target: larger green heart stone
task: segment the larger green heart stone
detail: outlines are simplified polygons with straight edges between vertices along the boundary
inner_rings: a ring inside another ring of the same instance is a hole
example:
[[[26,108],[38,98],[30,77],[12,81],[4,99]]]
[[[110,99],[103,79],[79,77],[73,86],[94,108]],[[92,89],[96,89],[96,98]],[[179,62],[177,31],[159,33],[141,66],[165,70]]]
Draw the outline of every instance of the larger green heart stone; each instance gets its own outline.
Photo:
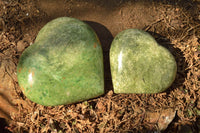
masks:
[[[158,45],[154,38],[148,33],[141,30],[135,29],[129,29],[119,33],[114,39],[111,46],[110,53],[111,71],[112,79],[114,87],[114,92],[117,93],[156,93],[161,92],[168,88],[172,83],[174,81],[177,69],[176,61],[171,53],[167,49],[162,46]]]
[[[104,93],[104,85],[103,58],[102,49],[98,38],[92,28],[83,22],[73,18],[65,17],[61,17],[63,18],[58,18],[46,24],[39,32],[34,44],[33,44],[26,49],[21,56],[17,67],[17,71],[18,81],[21,88],[25,95],[31,100],[36,103],[48,106],[60,105],[65,104],[69,104],[85,100],[99,96]]]

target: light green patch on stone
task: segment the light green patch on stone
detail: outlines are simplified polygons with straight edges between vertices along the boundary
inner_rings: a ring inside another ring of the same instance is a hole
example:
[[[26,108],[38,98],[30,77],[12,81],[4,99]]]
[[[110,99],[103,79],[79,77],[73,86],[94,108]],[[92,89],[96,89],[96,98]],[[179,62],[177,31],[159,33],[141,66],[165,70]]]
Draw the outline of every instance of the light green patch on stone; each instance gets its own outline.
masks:
[[[135,29],[129,29],[119,33],[114,39],[111,46],[110,53],[111,72],[112,76],[112,80],[114,88],[114,93],[156,93],[161,92],[167,89],[171,85],[174,80],[176,75],[177,67],[176,62],[173,56],[167,49],[162,46],[160,46],[150,34],[141,30]]]

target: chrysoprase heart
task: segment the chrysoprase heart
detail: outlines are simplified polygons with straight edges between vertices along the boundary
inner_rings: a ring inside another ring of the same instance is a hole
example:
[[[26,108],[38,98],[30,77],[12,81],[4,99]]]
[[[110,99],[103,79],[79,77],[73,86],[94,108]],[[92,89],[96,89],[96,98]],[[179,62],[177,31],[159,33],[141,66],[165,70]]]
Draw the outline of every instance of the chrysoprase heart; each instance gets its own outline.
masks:
[[[96,97],[104,93],[104,85],[103,58],[102,49],[99,41],[97,36],[91,27],[79,20],[73,18],[65,17],[61,17],[63,18],[58,18],[48,23],[42,28],[38,34],[34,44],[28,47],[23,53],[20,58],[17,70],[18,81],[21,88],[25,95],[32,101],[43,105],[50,106],[74,103]]]
[[[177,67],[176,62],[172,54],[165,48],[157,44],[154,38],[148,33],[141,30],[135,29],[129,29],[119,33],[114,39],[111,46],[110,53],[111,71],[112,79],[114,87],[114,92],[117,93],[156,93],[161,92],[167,89],[171,85],[174,80],[176,75]]]

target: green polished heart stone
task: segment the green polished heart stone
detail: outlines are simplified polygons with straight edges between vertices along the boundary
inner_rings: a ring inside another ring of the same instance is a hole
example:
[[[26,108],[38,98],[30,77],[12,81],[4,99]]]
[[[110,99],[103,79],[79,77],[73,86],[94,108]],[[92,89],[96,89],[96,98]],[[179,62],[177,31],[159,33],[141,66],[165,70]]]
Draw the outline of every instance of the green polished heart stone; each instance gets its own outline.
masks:
[[[177,67],[176,62],[173,56],[167,49],[160,45],[158,45],[154,38],[148,33],[144,31],[136,29],[129,29],[119,33],[114,39],[111,45],[110,54],[111,71],[113,86],[114,84],[114,92],[117,93],[156,93],[161,92],[165,90],[172,84],[174,80],[176,75]]]
[[[42,105],[51,106],[57,105],[68,104],[90,99],[102,95],[104,92],[104,81],[103,62],[103,58],[102,49],[98,38],[92,28],[85,23],[79,20],[73,18],[65,17],[61,17],[63,18],[58,18],[49,22],[40,30],[34,43],[25,50],[21,56],[17,68],[17,75],[19,84],[24,94],[32,101]]]

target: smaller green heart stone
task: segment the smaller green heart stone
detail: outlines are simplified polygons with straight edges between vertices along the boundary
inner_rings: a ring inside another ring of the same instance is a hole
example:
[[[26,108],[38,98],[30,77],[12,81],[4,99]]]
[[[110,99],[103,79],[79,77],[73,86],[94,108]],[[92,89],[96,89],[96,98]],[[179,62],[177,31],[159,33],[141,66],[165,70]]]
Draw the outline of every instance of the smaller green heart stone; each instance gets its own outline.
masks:
[[[176,75],[177,67],[176,62],[173,56],[167,49],[162,46],[158,45],[154,38],[148,33],[141,30],[135,29],[129,29],[119,33],[114,39],[111,46],[110,53],[111,72],[113,85],[114,85],[114,92],[117,93],[156,93],[161,92],[165,90],[172,84],[174,80]]]
[[[39,104],[50,106],[68,104],[90,99],[102,95],[104,92],[104,81],[103,62],[103,58],[102,49],[98,38],[92,28],[85,23],[79,20],[73,18],[65,17],[61,17],[63,18],[58,18],[48,23],[40,30],[34,44],[30,46],[25,50],[21,56],[17,67],[17,71],[18,81],[21,88],[27,98]]]

